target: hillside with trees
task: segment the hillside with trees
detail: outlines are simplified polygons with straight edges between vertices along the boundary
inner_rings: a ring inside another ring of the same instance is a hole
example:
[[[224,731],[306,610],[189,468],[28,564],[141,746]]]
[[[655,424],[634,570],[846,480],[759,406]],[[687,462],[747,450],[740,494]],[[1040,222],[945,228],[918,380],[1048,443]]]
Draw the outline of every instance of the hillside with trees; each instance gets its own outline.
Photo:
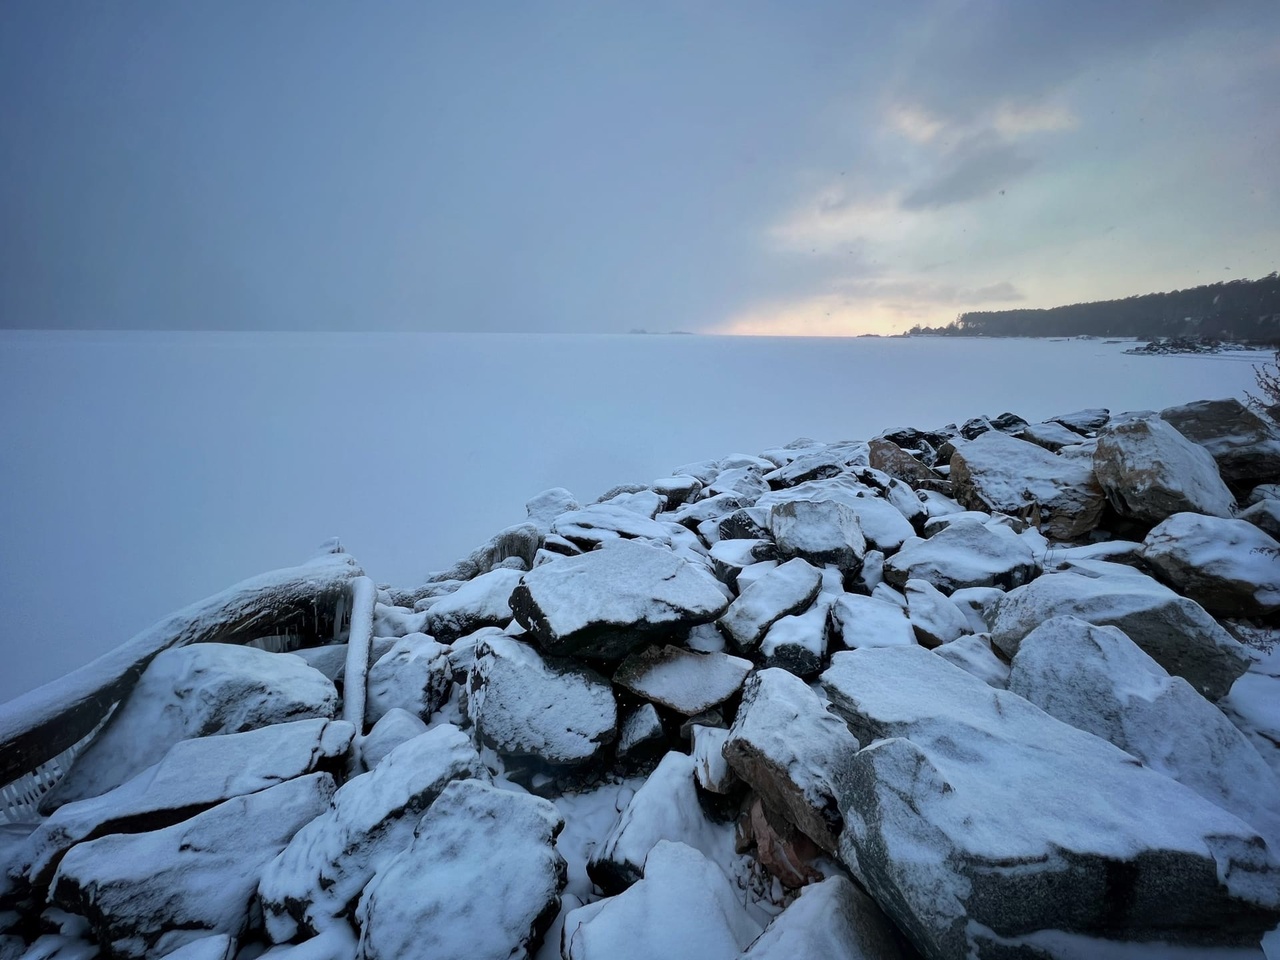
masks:
[[[1234,280],[1169,292],[1130,296],[1124,299],[1072,304],[1044,309],[1019,309],[965,312],[949,325],[931,328],[917,325],[908,332],[912,335],[1054,337],[1089,335],[1154,339],[1164,337],[1195,337],[1248,342],[1280,344],[1280,278],[1274,272],[1256,280]]]

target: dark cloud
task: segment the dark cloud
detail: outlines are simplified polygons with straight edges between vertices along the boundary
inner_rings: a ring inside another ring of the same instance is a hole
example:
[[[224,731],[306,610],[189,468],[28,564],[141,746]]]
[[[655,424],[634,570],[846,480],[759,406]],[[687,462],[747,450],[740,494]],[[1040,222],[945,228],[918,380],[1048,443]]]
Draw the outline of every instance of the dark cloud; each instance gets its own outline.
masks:
[[[974,138],[952,153],[944,163],[942,171],[927,183],[911,191],[902,199],[901,207],[910,210],[935,209],[976,199],[1006,188],[1033,168],[1036,161],[1016,145],[1004,142],[988,133]]]

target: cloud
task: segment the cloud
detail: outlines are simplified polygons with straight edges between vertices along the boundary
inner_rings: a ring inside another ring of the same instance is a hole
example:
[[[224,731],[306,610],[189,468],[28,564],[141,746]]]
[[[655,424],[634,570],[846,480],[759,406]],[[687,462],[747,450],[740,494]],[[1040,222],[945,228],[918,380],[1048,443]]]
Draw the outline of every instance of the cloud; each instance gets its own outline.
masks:
[[[946,158],[944,165],[928,182],[910,191],[902,198],[901,205],[904,210],[934,209],[971,200],[992,194],[1008,186],[1031,170],[1037,161],[1017,146],[988,133],[982,133],[966,142]]]
[[[1038,133],[1074,130],[1079,126],[1079,118],[1069,107],[1060,103],[1017,103],[1010,101],[1004,101],[996,108],[993,127],[1006,138],[1013,139]]]
[[[913,142],[921,144],[930,143],[947,126],[944,120],[930,113],[919,105],[898,103],[891,106],[887,111],[887,122],[890,129]]]

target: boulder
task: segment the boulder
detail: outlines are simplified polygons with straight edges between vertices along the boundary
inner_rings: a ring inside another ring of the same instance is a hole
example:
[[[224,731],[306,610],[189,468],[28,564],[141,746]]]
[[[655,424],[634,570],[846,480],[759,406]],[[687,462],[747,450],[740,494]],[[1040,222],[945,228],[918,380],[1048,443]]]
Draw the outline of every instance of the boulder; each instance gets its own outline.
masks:
[[[442,642],[449,643],[482,627],[506,625],[512,618],[509,598],[524,574],[519,570],[496,569],[465,583],[450,595],[440,598],[426,610],[425,631]]]
[[[902,606],[878,598],[847,593],[840,596],[832,606],[830,615],[833,637],[846,648],[853,649],[867,646],[914,645],[916,641],[912,626]]]
[[[1080,434],[1055,421],[1049,421],[1044,423],[1028,424],[1015,433],[1016,438],[1033,443],[1055,453],[1064,447],[1079,443],[1082,438]]]
[[[1239,518],[1253,524],[1265,533],[1273,538],[1280,539],[1280,500],[1264,499],[1250,506],[1239,514]]]
[[[670,516],[674,521],[692,530],[705,521],[718,521],[730,516],[740,509],[751,505],[754,501],[754,497],[744,497],[733,494],[719,494],[688,503],[675,510]]]
[[[743,681],[752,668],[751,661],[721,653],[698,653],[668,645],[661,648],[651,647],[630,655],[619,667],[612,680],[615,684],[645,699],[687,716],[699,714],[727,700],[741,689]]]
[[[661,753],[666,734],[656,709],[652,703],[644,703],[626,716],[620,727],[616,752],[619,759],[628,761],[649,758]]]
[[[763,472],[772,472],[772,465],[764,466],[751,464],[723,469],[705,489],[712,496],[727,494],[738,497],[744,501],[751,501],[769,491],[770,487],[763,477]]]
[[[258,893],[270,939],[279,944],[303,934],[310,937],[338,923],[350,913],[364,888],[378,870],[410,844],[418,820],[451,781],[488,775],[468,737],[451,724],[442,724],[394,748],[372,772],[352,778],[338,790],[327,810],[295,834],[286,848],[263,871]]]
[[[837,654],[822,679],[833,706],[867,744],[843,769],[839,808],[845,819],[839,855],[924,955],[945,960],[979,956],[969,937],[978,924],[1008,938],[1048,929],[1125,939],[1177,940],[1202,943],[1254,943],[1280,919],[1280,867],[1259,835],[1238,818],[1101,739],[1056,720],[1021,697],[989,686],[920,647],[871,648]]]
[[[550,529],[553,522],[564,513],[581,509],[581,505],[570,491],[561,487],[555,487],[544,491],[526,502],[526,511],[528,520],[537,526],[545,535]]]
[[[1164,520],[1149,533],[1143,545],[1143,557],[1161,578],[1181,594],[1195,601],[1211,612],[1223,616],[1264,616],[1280,611],[1280,543],[1246,520],[1225,519],[1193,513],[1177,513]]]
[[[695,781],[706,791],[721,795],[730,793],[740,782],[724,758],[723,747],[729,735],[728,729],[697,724],[691,728],[691,756],[693,760]]]
[[[932,649],[957,639],[970,631],[968,620],[958,607],[926,580],[913,579],[906,582],[905,589],[908,606],[908,618],[920,645]]]
[[[835,785],[840,772],[858,749],[858,743],[841,720],[828,712],[822,700],[801,679],[783,670],[772,668],[759,671],[748,679],[739,711],[724,747],[724,756],[735,773],[760,795],[768,807],[785,818],[826,851],[834,852],[841,829]]]
[[[362,738],[360,745],[361,756],[367,770],[373,770],[394,749],[402,743],[426,732],[427,728],[423,720],[416,714],[400,708],[391,708],[374,725],[369,734]]]
[[[474,779],[451,782],[419,822],[412,843],[380,869],[363,893],[356,915],[361,931],[356,960],[524,960],[533,956],[545,932],[557,914],[568,868],[554,844],[565,823],[549,800],[499,789]]]
[[[1180,677],[1172,677],[1116,627],[1096,627],[1072,616],[1048,619],[1023,639],[1009,675],[1008,688],[1065,723],[1103,738],[1245,821],[1267,840],[1273,851],[1280,851],[1280,780],[1227,718]]]
[[[989,431],[957,450],[950,460],[950,475],[955,499],[968,509],[1038,518],[1037,524],[1046,535],[1059,540],[1070,540],[1082,537],[1098,525],[1105,503],[1102,491],[1089,464],[1056,456],[1039,446],[995,431]]]
[[[614,741],[617,731],[617,708],[609,683],[597,673],[567,660],[542,658],[532,646],[509,638],[489,635],[479,645],[468,683],[467,711],[481,741],[506,757],[532,757],[554,768],[572,768],[596,760],[606,746]]]
[[[425,721],[448,700],[452,683],[452,671],[449,648],[424,634],[416,633],[402,638],[370,667],[367,677],[366,724],[377,724],[388,711],[397,708],[407,710]],[[510,571],[496,571],[488,576]]]
[[[811,480],[826,479],[840,475],[848,466],[850,450],[840,448],[822,447],[794,458],[787,464],[765,474],[763,478],[773,489],[792,487]]]
[[[737,579],[742,569],[755,563],[776,558],[776,549],[771,540],[761,539],[730,539],[717,542],[712,545],[709,552],[713,572],[720,581],[736,591],[738,590]]]
[[[275,857],[303,825],[325,811],[335,786],[331,775],[319,773],[293,779],[256,793],[230,799],[190,819],[160,830],[135,834],[113,834],[76,846],[65,855],[54,878],[50,897],[56,905],[88,919],[96,940],[115,957],[156,959],[191,942],[213,934],[227,934],[238,939],[250,926],[250,906],[263,867]]]
[[[1095,433],[1105,427],[1110,419],[1110,411],[1106,408],[1091,408],[1049,418],[1053,422],[1058,422],[1084,437]]]
[[[102,728],[77,757],[66,777],[43,798],[41,810],[48,813],[61,804],[105,793],[160,760],[172,745],[184,739],[239,732],[305,718],[333,718],[339,698],[332,682],[295,655],[269,653],[252,647],[213,643],[200,643],[163,651],[152,659],[131,691]]]
[[[665,498],[664,510],[673,510],[689,502],[694,502],[701,496],[703,485],[698,478],[688,475],[682,475],[662,478],[655,480],[651,486],[654,492]]]
[[[854,513],[869,548],[892,552],[915,533],[910,522],[895,502],[902,493],[915,504],[914,496],[907,487],[887,475],[860,467],[857,476],[847,475],[805,482],[795,487],[776,491],[760,497],[753,509],[770,511],[778,505],[794,501],[829,502],[842,503]],[[864,477],[873,483],[864,482],[859,477]]]
[[[1223,629],[1203,608],[1142,574],[1117,564],[1115,568],[1111,575],[1093,577],[1070,572],[1048,574],[1006,595],[995,608],[991,632],[993,645],[1011,658],[1017,653],[1020,642],[1034,628],[1052,617],[1070,615],[1100,626],[1116,626],[1168,672],[1182,677],[1211,701],[1222,698],[1250,663],[1246,649]]]
[[[1121,515],[1156,524],[1178,512],[1192,512],[1228,518],[1233,514],[1234,498],[1222,480],[1215,462],[1206,450],[1189,440],[1159,417],[1149,416],[1113,423],[1099,435],[1093,461],[1094,471],[1112,506]]]
[[[719,620],[719,626],[740,651],[751,652],[757,648],[769,628],[782,617],[802,611],[812,603],[822,586],[822,570],[803,559],[796,557],[768,571],[756,581],[745,587]]]
[[[871,898],[843,876],[836,875],[820,882],[805,886],[797,899],[771,921],[764,931],[742,955],[741,960],[800,960],[804,958],[822,958],[826,960],[908,960],[899,943],[899,934],[891,921]]]
[[[1190,440],[1206,449],[1215,461],[1223,480],[1235,483],[1253,483],[1280,478],[1280,434],[1276,428],[1235,398],[1215,400],[1204,400],[1167,408],[1160,413],[1161,418]]]
[[[760,644],[759,651],[766,667],[779,667],[805,678],[816,676],[827,656],[830,610],[843,591],[842,577],[837,569],[830,567],[823,570],[823,586],[813,603],[802,613],[784,616],[771,625]]]
[[[935,648],[933,652],[993,687],[1000,689],[1007,689],[1010,666],[995,652],[988,634],[978,633],[965,635]]]
[[[730,604],[711,574],[664,549],[639,542],[625,541],[537,568],[526,574],[510,599],[516,618],[548,654],[606,658],[620,658],[637,646],[680,633],[697,624],[714,621]]]
[[[949,523],[926,540],[913,540],[885,562],[884,578],[893,586],[901,590],[909,579],[924,579],[946,594],[962,588],[998,586],[1006,590],[1022,585],[1038,575],[1040,566],[1030,546],[1009,528],[968,518]]]
[[[842,503],[829,501],[794,500],[772,506],[770,517],[770,529],[781,556],[802,558],[819,567],[831,562],[847,575],[855,574],[861,565],[867,545],[856,515],[851,508]]]
[[[869,441],[869,460],[870,466],[915,487],[927,482],[942,482],[943,477],[924,462],[906,451],[892,441],[882,437]]]

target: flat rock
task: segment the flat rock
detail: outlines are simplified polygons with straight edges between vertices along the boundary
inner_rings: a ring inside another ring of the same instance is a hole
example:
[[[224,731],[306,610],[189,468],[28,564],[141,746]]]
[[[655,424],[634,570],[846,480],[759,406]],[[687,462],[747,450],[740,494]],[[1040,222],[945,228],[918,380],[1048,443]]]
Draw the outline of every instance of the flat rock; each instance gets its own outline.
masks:
[[[1055,453],[1064,447],[1079,443],[1082,438],[1080,434],[1055,421],[1049,421],[1044,423],[1028,424],[1015,433],[1016,438],[1033,443]]]
[[[1258,834],[1236,817],[1099,738],[1058,721],[1019,696],[993,688],[920,647],[866,649],[837,654],[822,680],[834,707],[867,746],[844,767],[839,807],[846,821],[839,848],[842,859],[922,953],[934,959],[972,957],[968,934],[976,923],[1009,938],[1045,929],[1129,939],[1164,939],[1214,943],[1254,943],[1280,919],[1280,867]]]
[[[1096,432],[1106,426],[1110,419],[1110,411],[1106,408],[1091,408],[1049,418],[1053,422],[1057,422],[1082,435],[1087,436]]]
[[[63,858],[53,881],[51,898],[58,906],[87,918],[97,939],[114,957],[157,958],[210,934],[227,934],[238,939],[250,924],[250,906],[263,867],[284,848],[298,829],[325,811],[335,787],[331,775],[319,773],[294,779],[262,791],[228,800],[190,819],[161,830],[135,834],[114,834],[77,845]]]
[[[466,582],[451,594],[436,601],[426,611],[425,632],[446,644],[483,627],[504,625],[513,619],[509,602],[512,593],[524,574],[520,570],[496,569]]]
[[[841,829],[835,786],[840,771],[858,749],[858,743],[841,720],[827,711],[822,699],[799,678],[783,670],[772,668],[759,671],[748,679],[739,710],[723,752],[733,771],[760,795],[768,807],[785,818],[826,851],[834,852]]]
[[[920,645],[932,649],[957,639],[970,631],[968,620],[956,605],[926,580],[913,579],[906,582],[905,589],[908,606],[908,618]]]
[[[452,668],[450,660],[450,648],[424,634],[416,633],[399,639],[394,646],[371,666],[367,677],[366,724],[377,724],[388,711],[397,708],[407,710],[425,721],[448,699],[452,683]]]
[[[564,538],[584,550],[590,550],[604,542],[631,539],[649,540],[661,543],[669,541],[668,531],[663,524],[630,508],[624,503],[605,502],[595,504],[561,515],[552,524],[551,533]]]
[[[899,944],[899,936],[892,922],[871,898],[843,876],[835,875],[823,881],[805,886],[797,899],[771,921],[764,931],[743,954],[741,960],[800,960],[804,958],[822,958],[826,960],[908,960]]]
[[[1234,498],[1222,480],[1215,462],[1206,450],[1188,439],[1159,417],[1150,416],[1113,423],[1100,434],[1093,460],[1095,473],[1114,509],[1121,515],[1157,524],[1175,513],[1192,512],[1224,517],[1232,516]]]
[[[1235,398],[1199,401],[1167,408],[1159,415],[1180,433],[1208,451],[1217,464],[1221,477],[1230,482],[1249,483],[1280,478],[1280,435],[1274,427]]]
[[[365,890],[356,914],[361,931],[356,960],[523,960],[532,956],[559,909],[560,895],[567,881],[567,864],[554,845],[565,823],[550,801],[493,787],[476,779],[451,782],[419,822],[411,845],[381,868]]]
[[[1179,513],[1171,516],[1152,529],[1143,544],[1142,556],[1161,579],[1211,612],[1224,616],[1264,616],[1280,611],[1280,543],[1246,520],[1227,519],[1192,513]]]
[[[1246,739],[1221,712],[1180,677],[1172,677],[1116,627],[1096,627],[1072,616],[1047,620],[1024,638],[1013,661],[1007,688],[1063,722],[1109,741],[1155,770],[1184,784],[1203,797],[1238,816],[1266,838],[1273,850],[1280,850],[1280,781]]]
[[[410,844],[418,820],[451,781],[488,775],[468,737],[451,724],[442,724],[394,748],[372,772],[353,778],[339,788],[327,810],[296,833],[286,848],[264,869],[258,891],[269,937],[278,944],[302,935],[311,936],[332,926],[350,913],[366,884],[382,866]]]
[[[505,757],[533,757],[552,767],[574,767],[593,761],[616,738],[618,720],[616,703],[609,683],[597,673],[566,660],[543,658],[532,646],[506,637],[488,636],[478,646],[469,681],[467,711],[482,741]]]
[[[49,812],[64,803],[104,793],[159,761],[174,744],[185,739],[244,731],[299,719],[334,717],[339,700],[333,683],[298,657],[231,644],[201,643],[163,651],[151,661],[131,691],[104,726],[77,757],[66,777],[42,800],[41,811]]]
[[[614,683],[647,700],[688,716],[698,714],[727,700],[741,689],[743,681],[752,668],[751,661],[721,653],[698,653],[668,645],[661,648],[651,647],[630,655],[619,667],[613,678]]]
[[[526,574],[510,599],[515,616],[542,648],[552,654],[618,659],[637,646],[685,631],[696,624],[714,621],[730,604],[709,572],[663,549],[639,542],[625,541],[537,568]]]
[[[1072,615],[1098,626],[1116,626],[1168,672],[1184,678],[1208,699],[1219,700],[1247,669],[1250,661],[1246,649],[1226,632],[1202,607],[1143,575],[1122,566],[1115,566],[1113,575],[1092,577],[1070,572],[1047,574],[1005,596],[995,608],[991,632],[993,644],[1011,659],[1016,654],[1021,640],[1038,625],[1055,616]]]
[[[830,615],[833,637],[848,650],[871,646],[914,645],[917,641],[910,621],[901,605],[873,597],[847,593],[840,596],[833,604]]]
[[[719,626],[739,650],[749,653],[757,648],[769,628],[782,617],[802,611],[812,603],[822,586],[822,570],[797,557],[775,567],[745,588],[727,609],[719,621]]]
[[[1105,503],[1102,491],[1089,464],[1058,457],[1039,446],[995,431],[988,431],[956,451],[950,460],[954,498],[968,509],[1038,518],[1038,525],[1047,535],[1060,541],[1080,538],[1098,525]]]
[[[902,589],[908,579],[924,579],[947,595],[961,588],[997,586],[1005,590],[1020,586],[1038,575],[1040,567],[1030,546],[1009,528],[966,518],[952,521],[926,539],[912,541],[885,562],[884,577],[894,587]]]
[[[855,574],[860,567],[867,545],[856,515],[851,508],[842,503],[830,501],[793,500],[772,506],[770,517],[770,529],[782,558],[802,558],[819,567],[830,562],[847,574]]]

